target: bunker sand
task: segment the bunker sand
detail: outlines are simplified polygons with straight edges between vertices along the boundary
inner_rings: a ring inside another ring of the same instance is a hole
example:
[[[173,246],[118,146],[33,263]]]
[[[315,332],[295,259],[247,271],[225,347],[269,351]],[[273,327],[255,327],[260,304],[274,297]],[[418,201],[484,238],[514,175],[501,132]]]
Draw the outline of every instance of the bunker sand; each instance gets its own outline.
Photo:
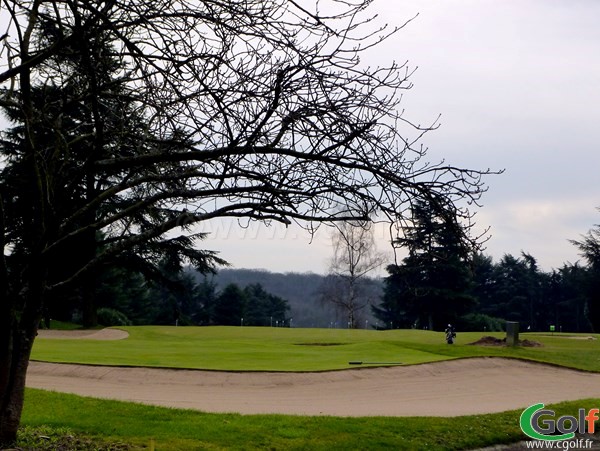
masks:
[[[116,399],[154,405],[192,409],[208,412],[254,414],[328,415],[337,416],[453,416],[490,413],[523,408],[539,402],[549,403],[595,397],[600,398],[600,374],[588,373],[547,365],[504,358],[471,358],[417,365],[382,368],[365,368],[340,371],[309,373],[251,373],[88,366],[31,362],[27,378],[27,386],[101,398]]]
[[[104,328],[106,329],[94,330],[50,330],[42,329],[38,330],[38,337],[46,339],[72,339],[101,340],[101,341],[108,340],[119,340],[127,338],[130,335],[125,330],[113,329]]]

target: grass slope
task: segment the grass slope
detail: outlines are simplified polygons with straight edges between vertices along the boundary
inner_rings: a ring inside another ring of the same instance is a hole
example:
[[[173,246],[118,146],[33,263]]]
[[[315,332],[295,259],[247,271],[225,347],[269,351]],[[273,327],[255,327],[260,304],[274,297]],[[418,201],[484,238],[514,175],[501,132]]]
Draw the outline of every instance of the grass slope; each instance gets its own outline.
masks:
[[[515,348],[472,346],[468,344],[480,339],[483,333],[459,333],[457,344],[445,345],[443,333],[417,330],[395,330],[389,331],[325,329],[230,327],[173,327],[142,326],[121,328],[129,332],[130,337],[124,340],[111,341],[36,339],[31,359],[45,361],[110,365],[164,367],[246,371],[316,371],[346,369],[349,361],[421,363],[457,358],[481,356],[496,356],[528,359],[591,371],[600,371],[600,340],[570,339],[568,335],[522,334],[522,337],[541,342],[544,346],[536,348]],[[490,334],[499,337],[503,334]]]

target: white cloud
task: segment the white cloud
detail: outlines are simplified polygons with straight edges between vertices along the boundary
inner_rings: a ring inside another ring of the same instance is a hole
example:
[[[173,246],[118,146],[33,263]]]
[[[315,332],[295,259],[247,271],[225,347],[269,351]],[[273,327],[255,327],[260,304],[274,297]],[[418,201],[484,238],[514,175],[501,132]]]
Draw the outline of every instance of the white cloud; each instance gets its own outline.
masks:
[[[516,199],[488,206],[477,215],[479,227],[491,224],[492,237],[486,245],[486,253],[492,255],[496,260],[506,253],[518,256],[522,250],[537,258],[539,265],[546,270],[559,267],[568,262],[573,263],[580,259],[577,249],[568,241],[578,238],[600,221],[600,217],[594,206],[594,199],[590,198],[575,199],[563,198],[552,200]]]

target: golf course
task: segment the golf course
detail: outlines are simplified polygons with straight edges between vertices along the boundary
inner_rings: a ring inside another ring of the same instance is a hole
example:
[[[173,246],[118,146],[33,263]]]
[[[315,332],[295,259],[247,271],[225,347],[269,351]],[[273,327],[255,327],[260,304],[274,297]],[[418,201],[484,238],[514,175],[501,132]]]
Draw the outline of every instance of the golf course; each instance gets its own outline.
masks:
[[[597,335],[555,334],[521,334],[532,346],[506,347],[473,344],[486,335],[501,338],[503,334],[459,333],[456,345],[446,345],[442,333],[416,330],[367,330],[235,327],[170,327],[142,326],[94,331],[41,331],[32,353],[22,431],[23,439],[52,441],[74,436],[97,449],[472,449],[524,440],[518,421],[523,408],[542,401],[561,415],[600,406],[600,343]]]

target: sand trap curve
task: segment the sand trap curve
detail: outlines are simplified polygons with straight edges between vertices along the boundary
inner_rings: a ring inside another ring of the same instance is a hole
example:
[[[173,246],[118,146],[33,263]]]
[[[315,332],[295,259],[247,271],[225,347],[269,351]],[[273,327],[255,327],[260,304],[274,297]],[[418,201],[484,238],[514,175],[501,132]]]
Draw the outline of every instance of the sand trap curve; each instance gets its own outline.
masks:
[[[251,373],[88,366],[31,362],[26,385],[33,387],[102,398],[117,399],[155,405],[193,409],[209,412],[236,412],[246,414],[278,413],[282,414],[350,416],[452,416],[498,412],[526,407],[539,402],[548,403],[600,396],[600,374],[588,373],[553,366],[500,358],[473,358],[418,365],[312,373]]]
[[[107,328],[99,330],[50,330],[42,329],[38,330],[38,337],[46,339],[76,339],[99,340],[119,340],[127,338],[129,335],[127,331],[116,329],[110,329]]]

